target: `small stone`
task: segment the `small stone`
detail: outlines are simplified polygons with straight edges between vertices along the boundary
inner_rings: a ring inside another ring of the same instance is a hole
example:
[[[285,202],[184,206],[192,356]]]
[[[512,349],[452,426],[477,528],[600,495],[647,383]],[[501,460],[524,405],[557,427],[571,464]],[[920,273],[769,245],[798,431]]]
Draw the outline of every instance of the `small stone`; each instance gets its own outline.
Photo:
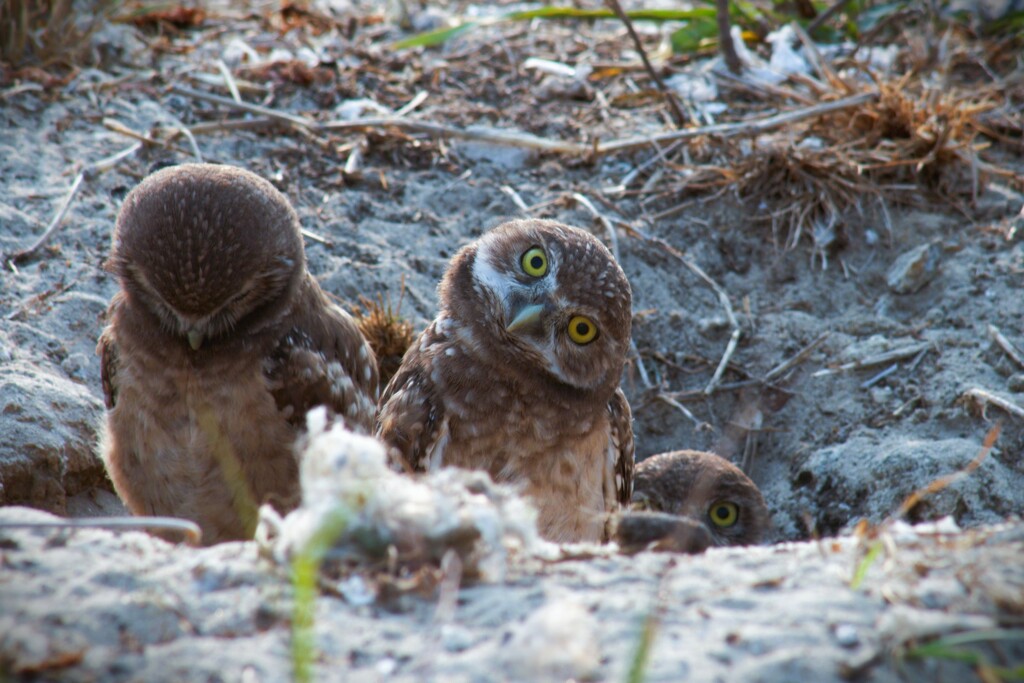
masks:
[[[446,651],[453,652],[461,652],[467,650],[472,646],[474,638],[472,633],[466,628],[462,626],[454,624],[446,624],[441,627],[441,640]]]
[[[398,663],[394,658],[386,657],[377,662],[374,668],[379,675],[385,677],[392,675],[398,669]]]
[[[477,162],[486,161],[497,167],[507,170],[521,169],[534,163],[538,157],[535,150],[514,145],[482,140],[466,140],[457,142],[452,145],[459,155],[471,162]],[[471,132],[482,133],[500,137],[521,138],[525,134],[521,131],[512,129],[499,129],[487,126],[468,126]]]
[[[1009,377],[1007,384],[1009,390],[1015,393],[1024,393],[1024,373],[1018,373]]]
[[[939,272],[941,257],[941,247],[935,242],[922,245],[904,253],[897,257],[887,274],[887,284],[890,290],[897,294],[910,294],[918,291],[930,282]]]
[[[840,624],[836,626],[834,633],[837,642],[841,647],[848,648],[853,648],[860,644],[859,635],[857,629],[853,625],[847,624]]]
[[[889,405],[892,401],[893,391],[891,387],[873,387],[870,391],[870,396],[872,400],[876,405],[883,406]]]
[[[348,603],[355,606],[364,606],[372,604],[376,599],[377,596],[375,591],[370,589],[365,580],[360,575],[353,575],[340,582],[338,586],[339,591]]]
[[[729,322],[724,316],[714,316],[703,318],[698,321],[698,331],[705,336],[716,335],[723,330],[728,328]]]
[[[61,366],[68,377],[83,382],[87,380],[86,370],[90,361],[83,353],[72,353],[61,362]]]

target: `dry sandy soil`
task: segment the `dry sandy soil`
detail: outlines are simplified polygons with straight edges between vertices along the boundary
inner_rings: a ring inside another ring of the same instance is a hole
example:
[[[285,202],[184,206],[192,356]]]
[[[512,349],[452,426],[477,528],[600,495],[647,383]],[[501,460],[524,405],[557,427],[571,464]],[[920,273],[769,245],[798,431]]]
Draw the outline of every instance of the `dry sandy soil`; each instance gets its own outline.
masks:
[[[430,594],[368,604],[350,591],[323,596],[317,611],[318,680],[624,680],[647,618],[656,623],[645,680],[959,680],[1023,663],[1024,565],[1024,421],[996,407],[981,408],[964,393],[978,388],[1024,404],[1024,369],[991,339],[990,326],[1024,347],[1020,176],[992,181],[979,196],[918,203],[844,212],[835,243],[782,248],[761,205],[732,191],[675,197],[607,192],[656,154],[650,149],[591,160],[458,140],[441,141],[390,131],[330,135],[262,126],[196,135],[203,160],[244,166],[272,180],[295,204],[307,232],[309,269],[342,302],[388,296],[420,330],[435,313],[434,288],[451,254],[502,219],[530,213],[610,234],[578,196],[614,225],[618,254],[633,287],[636,349],[623,381],[633,407],[639,458],[675,448],[713,449],[743,465],[764,492],[773,516],[772,545],[675,558],[653,554],[513,564],[505,582],[466,586],[447,610]],[[50,517],[21,505],[77,517],[119,509],[93,447],[103,407],[95,342],[116,283],[102,270],[118,205],[133,185],[155,168],[196,158],[182,136],[169,147],[148,146],[85,180],[54,239],[35,257],[4,268],[0,278],[0,500],[0,643],[0,680],[281,680],[289,676],[290,588],[286,573],[247,543],[196,550],[131,533],[13,529],[4,525]],[[137,132],[250,116],[168,90],[174,84],[228,96],[216,64],[221,58],[242,83],[243,100],[322,120],[340,119],[346,102],[367,98],[394,112],[423,90],[428,98],[407,117],[461,127],[488,126],[583,143],[666,131],[662,102],[652,97],[629,111],[607,106],[615,85],[596,82],[597,96],[522,67],[526,58],[627,60],[628,43],[616,23],[500,26],[429,51],[395,52],[387,44],[404,33],[357,10],[324,33],[280,30],[294,15],[213,12],[197,30],[181,33],[108,25],[93,41],[98,62],[62,85],[10,80],[0,92],[0,253],[12,254],[40,236],[82,168],[130,147],[133,140],[103,124],[111,120]],[[881,523],[915,490],[969,465],[997,419],[1002,433],[980,467],[913,507],[909,522],[946,519],[937,530],[884,526],[880,545],[848,534],[858,519]],[[742,334],[718,390],[702,395],[733,333],[717,294],[677,257],[702,268],[727,294]],[[913,292],[901,293],[889,274],[901,255],[922,248],[932,267]],[[981,664],[913,654],[913,648],[959,632]],[[268,62],[271,48],[318,52],[320,67]],[[850,583],[868,547],[883,549],[856,589]],[[1019,142],[995,149],[1000,164],[1020,170]],[[362,148],[361,177],[341,172],[354,145]],[[671,216],[652,218],[685,199],[689,202]],[[762,381],[777,366],[796,357],[798,362]],[[884,363],[871,357],[909,348]],[[738,112],[750,102],[726,100]],[[244,62],[243,42],[256,51]]]

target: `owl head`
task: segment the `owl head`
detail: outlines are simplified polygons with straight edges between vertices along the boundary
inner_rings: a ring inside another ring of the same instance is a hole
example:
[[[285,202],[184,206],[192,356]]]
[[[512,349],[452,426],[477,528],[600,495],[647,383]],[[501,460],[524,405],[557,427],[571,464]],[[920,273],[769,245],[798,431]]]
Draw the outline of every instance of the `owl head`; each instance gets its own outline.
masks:
[[[761,541],[769,525],[769,514],[762,495],[756,485],[737,467],[725,459],[712,453],[685,450],[654,455],[638,463],[634,473],[633,507],[685,517],[701,523],[710,531],[713,543],[720,546],[757,544]]]
[[[186,164],[163,169],[145,178],[126,198],[116,221],[111,255],[105,267],[118,277],[125,294],[154,315],[166,332],[187,341],[195,351],[231,330],[259,328],[261,322],[273,318],[288,301],[305,273],[305,259],[298,217],[286,198],[267,181],[244,169],[212,164]]]
[[[575,389],[600,390],[618,386],[631,335],[631,290],[625,275],[607,248],[588,232],[552,221],[531,219],[503,223],[460,251],[454,258],[439,288],[443,314],[459,319],[467,343],[492,358],[500,358],[506,366]]]

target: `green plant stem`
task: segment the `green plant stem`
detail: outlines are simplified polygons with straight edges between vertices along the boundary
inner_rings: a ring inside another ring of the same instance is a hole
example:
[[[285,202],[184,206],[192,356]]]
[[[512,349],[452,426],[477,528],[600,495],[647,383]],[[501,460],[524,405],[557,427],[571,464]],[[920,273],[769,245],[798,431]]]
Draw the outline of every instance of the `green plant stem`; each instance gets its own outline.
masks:
[[[309,683],[312,678],[312,666],[316,655],[314,627],[319,569],[325,555],[347,527],[349,516],[346,510],[338,509],[318,527],[302,550],[292,560],[292,576],[294,599],[291,633],[291,653],[294,683]]]
[[[850,582],[850,588],[856,590],[863,582],[871,566],[877,559],[880,555],[884,547],[882,542],[876,540],[870,545],[866,554],[859,563]]]

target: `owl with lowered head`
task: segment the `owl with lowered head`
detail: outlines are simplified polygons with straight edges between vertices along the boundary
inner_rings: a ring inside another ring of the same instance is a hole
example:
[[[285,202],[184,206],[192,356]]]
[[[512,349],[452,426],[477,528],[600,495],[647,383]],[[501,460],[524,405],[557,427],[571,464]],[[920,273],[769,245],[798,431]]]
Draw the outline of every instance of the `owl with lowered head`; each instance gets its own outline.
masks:
[[[264,179],[243,169],[211,164],[189,164],[162,169],[146,178],[128,194],[118,215],[108,267],[121,285],[108,310],[108,324],[97,343],[107,410],[100,451],[116,490],[133,514],[177,516],[198,522],[206,543],[252,537],[258,505],[269,501],[284,512],[298,503],[298,467],[293,448],[308,409],[322,404],[343,417],[352,429],[373,430],[379,379],[374,355],[349,315],[333,304],[307,270],[298,217],[285,196]]]
[[[447,465],[487,471],[495,481],[517,484],[537,507],[539,532],[556,543],[607,540],[609,513],[630,502],[634,451],[630,408],[619,385],[631,335],[631,290],[625,275],[607,248],[588,232],[552,221],[530,219],[506,222],[460,250],[451,261],[439,286],[440,312],[405,355],[401,367],[381,396],[378,434],[405,468],[419,472]]]

